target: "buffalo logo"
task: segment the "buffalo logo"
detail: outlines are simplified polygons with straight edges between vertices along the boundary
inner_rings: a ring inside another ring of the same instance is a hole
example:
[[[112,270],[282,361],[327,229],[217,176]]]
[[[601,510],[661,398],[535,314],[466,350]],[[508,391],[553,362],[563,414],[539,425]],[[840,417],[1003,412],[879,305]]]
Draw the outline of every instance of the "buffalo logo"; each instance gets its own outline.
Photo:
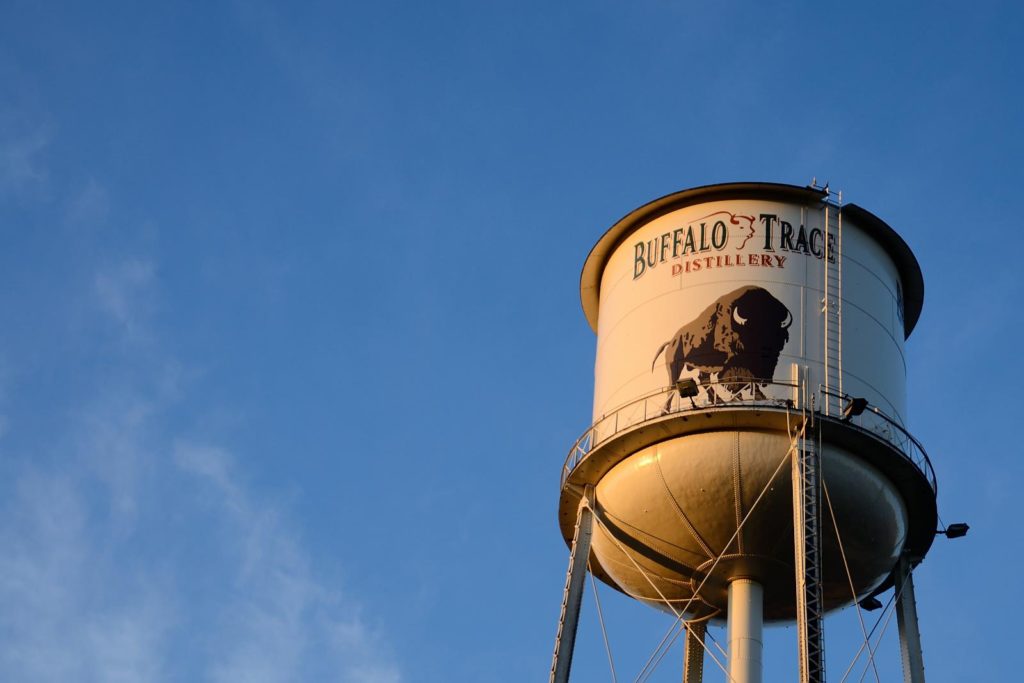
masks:
[[[765,398],[761,389],[772,380],[782,348],[788,341],[792,315],[785,305],[760,286],[747,286],[735,290],[719,298],[658,348],[652,362],[652,372],[663,351],[670,386],[677,381],[684,370],[696,370],[698,382],[706,387],[709,402],[715,402],[716,396],[711,383],[713,374],[719,386],[734,394],[749,385],[756,400]],[[666,409],[671,402],[671,394]]]

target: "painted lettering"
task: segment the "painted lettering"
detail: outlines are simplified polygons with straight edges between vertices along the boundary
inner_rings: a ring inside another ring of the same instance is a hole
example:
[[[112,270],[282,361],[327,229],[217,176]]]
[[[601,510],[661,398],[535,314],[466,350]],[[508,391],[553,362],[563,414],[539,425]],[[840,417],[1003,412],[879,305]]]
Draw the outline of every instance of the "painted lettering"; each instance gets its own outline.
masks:
[[[792,224],[786,221],[781,221],[780,247],[785,250],[792,251],[794,250],[792,239],[792,232],[793,234]]]
[[[800,224],[795,250],[809,255],[809,251],[807,241],[807,237],[804,225]]]
[[[823,255],[821,243],[823,235],[821,229],[815,228],[810,231],[809,242],[809,247],[812,254],[821,259]]]
[[[716,221],[712,229],[711,240],[712,247],[718,250],[724,249],[728,236],[728,229],[723,221]]]
[[[683,254],[692,253],[696,251],[696,248],[694,242],[693,228],[690,225],[687,229],[686,237],[684,245]]]
[[[774,214],[769,214],[765,213],[760,215],[760,220],[764,225],[765,231],[764,250],[767,251],[774,251],[772,244],[772,226],[774,222],[778,220],[778,216]]]

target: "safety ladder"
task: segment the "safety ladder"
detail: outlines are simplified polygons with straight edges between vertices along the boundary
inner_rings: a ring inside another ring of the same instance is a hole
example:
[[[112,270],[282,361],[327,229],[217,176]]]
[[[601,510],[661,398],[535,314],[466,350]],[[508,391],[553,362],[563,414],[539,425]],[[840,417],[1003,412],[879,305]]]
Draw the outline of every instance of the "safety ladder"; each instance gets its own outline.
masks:
[[[823,296],[821,300],[821,311],[823,319],[823,345],[824,381],[823,407],[825,415],[837,416],[843,409],[841,397],[843,393],[842,343],[842,193],[829,190],[827,185],[822,189],[827,193],[823,205],[824,231],[823,259]]]

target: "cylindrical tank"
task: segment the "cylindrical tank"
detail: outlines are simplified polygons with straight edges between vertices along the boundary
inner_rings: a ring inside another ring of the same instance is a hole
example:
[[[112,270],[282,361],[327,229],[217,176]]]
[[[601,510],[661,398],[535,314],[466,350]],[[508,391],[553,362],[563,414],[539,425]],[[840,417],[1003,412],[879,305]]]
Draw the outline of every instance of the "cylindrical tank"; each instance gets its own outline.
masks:
[[[724,618],[729,582],[743,577],[764,586],[764,618],[777,621],[794,618],[794,537],[790,457],[797,425],[814,424],[823,480],[822,592],[826,610],[841,607],[884,586],[904,551],[923,557],[933,539],[936,519],[934,477],[922,449],[907,431],[904,343],[922,311],[923,283],[919,266],[905,242],[879,218],[853,204],[840,207],[821,189],[764,183],[734,183],[685,190],[644,205],[618,221],[590,252],[581,277],[582,308],[597,334],[593,424],[572,449],[563,473],[559,520],[567,542],[571,541],[577,505],[585,486],[594,486],[599,524],[592,541],[591,565],[595,574],[610,585],[656,607]]]

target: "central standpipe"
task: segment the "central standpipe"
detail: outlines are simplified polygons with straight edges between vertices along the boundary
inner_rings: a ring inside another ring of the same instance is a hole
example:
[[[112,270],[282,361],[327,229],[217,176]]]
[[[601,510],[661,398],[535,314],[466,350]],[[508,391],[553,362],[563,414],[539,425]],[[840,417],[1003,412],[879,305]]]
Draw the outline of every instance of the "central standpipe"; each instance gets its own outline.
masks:
[[[749,579],[740,579],[732,580],[728,588],[728,614],[729,680],[734,683],[761,683],[763,667],[762,657],[763,643],[762,639],[763,621],[763,590],[760,584]]]

